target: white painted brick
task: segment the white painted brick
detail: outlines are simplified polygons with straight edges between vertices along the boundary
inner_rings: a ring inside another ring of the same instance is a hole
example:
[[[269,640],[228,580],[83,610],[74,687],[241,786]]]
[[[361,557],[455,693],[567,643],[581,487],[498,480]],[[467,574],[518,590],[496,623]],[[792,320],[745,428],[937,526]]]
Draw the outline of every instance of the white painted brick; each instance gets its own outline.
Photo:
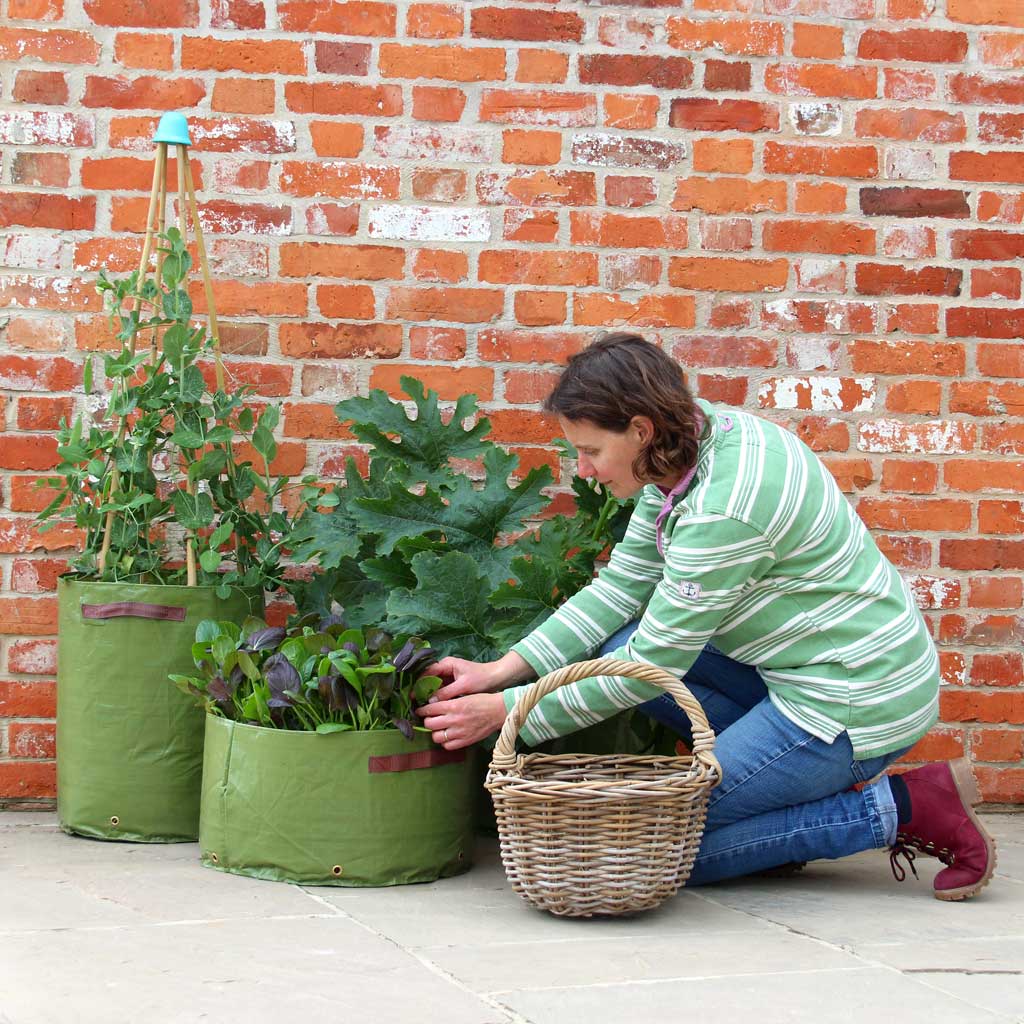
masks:
[[[873,409],[876,391],[874,378],[806,377],[780,377],[764,382],[758,390],[759,403],[762,407],[781,409],[808,409],[819,412],[841,411],[858,412]]]
[[[47,234],[14,234],[0,237],[0,263],[3,267],[13,269],[25,269],[56,270],[65,269],[70,261],[71,241],[56,234]]]
[[[375,238],[421,241],[488,241],[492,235],[489,211],[477,209],[456,209],[440,207],[414,207],[390,205],[370,208],[368,218],[368,235]]]
[[[391,160],[435,160],[449,162],[494,163],[497,133],[486,129],[474,129],[449,127],[441,128],[419,125],[379,126],[375,132],[374,150],[376,154]]]

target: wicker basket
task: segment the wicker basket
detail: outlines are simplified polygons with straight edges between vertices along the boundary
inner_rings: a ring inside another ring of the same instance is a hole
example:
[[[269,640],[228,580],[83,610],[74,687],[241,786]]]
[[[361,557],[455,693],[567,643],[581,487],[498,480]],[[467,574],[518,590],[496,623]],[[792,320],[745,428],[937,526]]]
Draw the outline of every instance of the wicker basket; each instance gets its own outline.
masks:
[[[720,780],[720,767],[713,753],[714,736],[699,704],[680,681],[660,668],[605,657],[569,666],[540,678],[522,696],[508,716],[495,747],[485,785],[493,797],[505,872],[515,892],[539,908],[563,916],[619,915],[653,908],[675,893],[690,874],[703,833],[709,792]],[[623,676],[661,686],[675,698],[692,722],[694,743],[692,757],[515,754],[515,739],[525,719],[540,699],[564,684],[599,675]]]

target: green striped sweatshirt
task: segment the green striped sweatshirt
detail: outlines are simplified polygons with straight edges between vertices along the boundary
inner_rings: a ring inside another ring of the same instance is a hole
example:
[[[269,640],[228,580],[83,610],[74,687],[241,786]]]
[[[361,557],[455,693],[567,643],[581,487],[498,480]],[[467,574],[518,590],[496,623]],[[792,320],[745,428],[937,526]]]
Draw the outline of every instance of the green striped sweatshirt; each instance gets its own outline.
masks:
[[[716,409],[701,400],[706,419],[694,479],[663,522],[663,556],[657,549],[655,521],[666,497],[655,485],[643,488],[625,535],[593,582],[564,603],[549,619],[512,648],[540,675],[591,656],[618,628],[639,617],[638,632],[613,656],[659,666],[682,678],[708,642],[734,660],[756,666],[778,711],[810,733],[828,742],[847,730],[857,759],[874,757],[908,746],[925,734],[938,717],[939,671],[937,653],[907,585],[880,551],[820,460],[792,432],[742,411]],[[563,687],[541,700],[520,733],[529,745],[581,729],[663,693],[654,686],[618,677],[594,677]],[[524,686],[504,690],[506,708],[510,710]]]

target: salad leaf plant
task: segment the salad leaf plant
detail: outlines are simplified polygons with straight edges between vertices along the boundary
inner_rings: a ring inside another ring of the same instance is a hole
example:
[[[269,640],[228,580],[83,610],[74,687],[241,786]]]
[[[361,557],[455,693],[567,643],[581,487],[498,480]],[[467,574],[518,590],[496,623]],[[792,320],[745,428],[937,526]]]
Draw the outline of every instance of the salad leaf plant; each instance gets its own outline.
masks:
[[[409,403],[398,402],[380,390],[338,403],[334,412],[369,449],[369,470],[364,478],[350,458],[343,482],[333,490],[329,509],[310,492],[292,538],[295,561],[315,561],[321,569],[312,579],[291,588],[301,610],[327,616],[339,605],[352,626],[382,625],[391,632],[430,636],[440,650],[476,660],[498,657],[592,579],[597,559],[623,535],[633,505],[619,501],[601,485],[577,478],[573,481],[576,515],[545,518],[553,476],[548,467],[533,468],[516,482],[519,459],[487,438],[491,423],[479,414],[475,396],[462,395],[447,418],[442,416],[438,395],[410,376],[400,380]],[[466,463],[479,467],[481,479],[475,483],[466,475]]]
[[[83,549],[70,568],[79,578],[126,582],[218,584],[225,593],[230,584],[275,589],[281,585],[285,568],[283,546],[292,525],[283,511],[285,491],[303,486],[313,496],[321,493],[310,478],[295,484],[268,471],[277,449],[273,434],[280,413],[276,407],[251,408],[252,388],[211,387],[213,344],[205,326],[195,320],[186,285],[193,260],[177,227],[160,236],[156,273],[141,280],[138,272],[112,281],[103,270],[98,280],[120,348],[101,357],[109,394],[103,419],[79,417],[59,429],[55,475],[41,482],[57,493],[39,516],[44,530],[60,521],[74,523],[84,534]],[[87,395],[94,393],[92,355],[86,361],[83,383]],[[256,453],[252,458],[241,458],[239,451]]]
[[[275,728],[331,733],[352,730],[398,729],[410,741],[417,731],[427,732],[415,714],[415,707],[427,702],[441,684],[440,678],[422,673],[439,655],[419,637],[398,638],[378,628],[351,628],[336,619],[322,620],[316,615],[303,617],[290,628],[268,626],[260,619],[250,618],[240,627],[234,623],[205,620],[198,625],[192,652],[198,676],[171,675],[171,680],[210,713],[241,722]]]

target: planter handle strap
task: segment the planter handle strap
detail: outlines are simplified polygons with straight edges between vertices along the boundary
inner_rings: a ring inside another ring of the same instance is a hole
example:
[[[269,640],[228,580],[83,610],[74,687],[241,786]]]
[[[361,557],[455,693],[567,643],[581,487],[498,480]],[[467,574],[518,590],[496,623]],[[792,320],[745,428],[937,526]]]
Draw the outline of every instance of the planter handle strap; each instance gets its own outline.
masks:
[[[446,751],[442,747],[428,750],[385,756],[370,756],[368,760],[368,773],[378,773],[401,772],[432,767],[445,764],[463,762],[466,757],[466,750]]]
[[[81,610],[83,619],[108,619],[122,617],[129,617],[169,621],[184,621],[186,617],[186,608],[181,606],[170,606],[127,601],[102,604],[81,604]]]

